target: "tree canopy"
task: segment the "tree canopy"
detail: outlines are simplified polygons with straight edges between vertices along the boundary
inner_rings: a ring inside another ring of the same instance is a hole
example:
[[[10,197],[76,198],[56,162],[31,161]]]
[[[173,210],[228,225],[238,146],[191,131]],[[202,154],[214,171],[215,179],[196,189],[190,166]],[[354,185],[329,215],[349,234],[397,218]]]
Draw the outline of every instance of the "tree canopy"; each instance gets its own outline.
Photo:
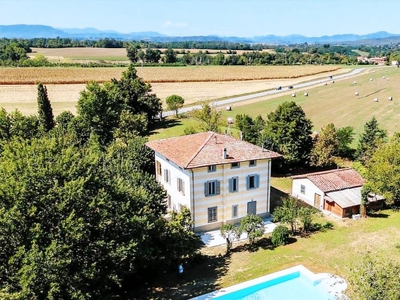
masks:
[[[290,167],[301,166],[308,165],[310,152],[312,148],[312,140],[311,136],[312,122],[305,115],[303,109],[294,102],[285,102],[279,106],[275,111],[268,114],[265,126],[265,128],[262,133],[262,142],[266,148],[273,150],[283,155],[286,165]]]

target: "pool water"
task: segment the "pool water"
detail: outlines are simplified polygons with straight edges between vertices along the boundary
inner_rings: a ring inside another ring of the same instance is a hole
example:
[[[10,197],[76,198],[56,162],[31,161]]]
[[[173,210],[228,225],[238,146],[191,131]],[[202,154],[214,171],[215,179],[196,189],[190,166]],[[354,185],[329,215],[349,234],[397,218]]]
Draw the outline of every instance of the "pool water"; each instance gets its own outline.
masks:
[[[253,300],[257,299],[280,300],[303,300],[307,299],[318,300],[331,300],[335,299],[334,296],[328,293],[318,286],[318,283],[315,285],[307,278],[298,272],[291,274],[249,287],[243,289],[235,292],[213,298],[218,300],[229,299],[234,299]]]
[[[256,299],[279,300],[332,300],[337,299],[336,296],[341,296],[347,285],[344,280],[326,273],[315,274],[303,266],[299,265],[294,267],[274,273],[226,288],[193,298],[193,300],[206,300],[210,299],[225,300],[251,300]]]

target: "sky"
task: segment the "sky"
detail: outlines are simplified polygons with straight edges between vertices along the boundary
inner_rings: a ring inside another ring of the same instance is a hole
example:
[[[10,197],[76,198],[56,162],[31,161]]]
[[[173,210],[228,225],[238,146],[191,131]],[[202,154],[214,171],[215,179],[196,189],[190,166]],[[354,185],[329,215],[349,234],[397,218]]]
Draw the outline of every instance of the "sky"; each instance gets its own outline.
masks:
[[[317,37],[325,35],[346,34],[366,34],[381,31],[400,34],[400,0],[239,0],[80,0],[0,0],[0,25],[31,24],[47,25],[57,28],[95,28],[101,30],[113,30],[122,33],[152,31],[171,36],[185,36],[208,35],[247,37],[266,35],[285,35],[298,34],[310,37]]]

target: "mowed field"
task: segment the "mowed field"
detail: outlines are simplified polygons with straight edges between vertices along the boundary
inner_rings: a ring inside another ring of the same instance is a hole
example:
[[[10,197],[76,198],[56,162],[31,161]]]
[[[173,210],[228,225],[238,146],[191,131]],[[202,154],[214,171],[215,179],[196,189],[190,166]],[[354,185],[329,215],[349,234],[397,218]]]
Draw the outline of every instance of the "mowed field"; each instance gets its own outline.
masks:
[[[186,105],[208,100],[212,100],[272,89],[279,85],[283,86],[309,80],[320,77],[324,77],[328,74],[337,74],[350,71],[345,69],[341,69],[337,66],[291,66],[285,67],[267,66],[263,67],[255,66],[208,66],[206,67],[146,67],[137,69],[138,76],[152,85],[152,91],[165,103],[165,98],[172,94],[177,94],[184,97]],[[9,111],[17,108],[25,114],[33,114],[37,112],[36,101],[37,93],[36,84],[41,82],[46,85],[55,116],[66,109],[75,113],[75,107],[81,91],[85,89],[85,84],[91,81],[104,82],[114,78],[119,79],[126,68],[0,68],[0,106]]]
[[[303,108],[307,116],[313,123],[313,131],[320,131],[321,127],[331,123],[338,127],[353,126],[356,132],[354,146],[360,134],[364,129],[364,124],[375,116],[381,127],[387,130],[389,135],[400,131],[400,88],[400,69],[393,67],[374,67],[368,69],[360,75],[345,79],[337,80],[333,83],[329,81],[327,85],[321,84],[311,88],[296,89],[284,92],[278,97],[272,95],[253,99],[248,101],[235,103],[232,106],[232,111],[223,110],[222,114],[224,119],[231,117],[235,118],[236,114],[247,114],[253,117],[260,115],[265,119],[268,113],[273,111],[281,104],[286,101],[294,101]],[[164,138],[170,136],[182,135],[186,126],[199,126],[193,119],[180,119],[177,126],[158,130],[150,139]],[[292,93],[296,93],[296,97],[291,97]],[[393,101],[389,101],[388,97],[392,97]],[[306,91],[309,96],[303,96]],[[373,101],[377,98],[378,102]],[[355,95],[357,91],[359,95]]]

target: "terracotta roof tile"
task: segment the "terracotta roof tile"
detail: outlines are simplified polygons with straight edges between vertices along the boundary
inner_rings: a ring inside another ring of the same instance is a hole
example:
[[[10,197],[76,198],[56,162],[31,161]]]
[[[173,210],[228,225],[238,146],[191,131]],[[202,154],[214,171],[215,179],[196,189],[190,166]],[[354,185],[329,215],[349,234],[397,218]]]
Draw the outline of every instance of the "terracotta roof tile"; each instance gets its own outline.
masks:
[[[363,185],[365,181],[359,174],[358,172],[350,168],[344,169],[338,169],[320,172],[310,173],[301,175],[293,176],[292,179],[301,179],[306,178],[308,179],[323,192],[328,192],[341,190],[349,188],[358,187]]]
[[[147,146],[173,162],[183,168],[192,168],[210,165],[214,165],[251,160],[264,159],[270,159],[282,156],[275,152],[265,149],[242,140],[238,140],[228,135],[225,135],[209,132],[195,134],[152,141],[146,143]],[[225,147],[227,154],[227,159],[223,158],[222,152]]]

